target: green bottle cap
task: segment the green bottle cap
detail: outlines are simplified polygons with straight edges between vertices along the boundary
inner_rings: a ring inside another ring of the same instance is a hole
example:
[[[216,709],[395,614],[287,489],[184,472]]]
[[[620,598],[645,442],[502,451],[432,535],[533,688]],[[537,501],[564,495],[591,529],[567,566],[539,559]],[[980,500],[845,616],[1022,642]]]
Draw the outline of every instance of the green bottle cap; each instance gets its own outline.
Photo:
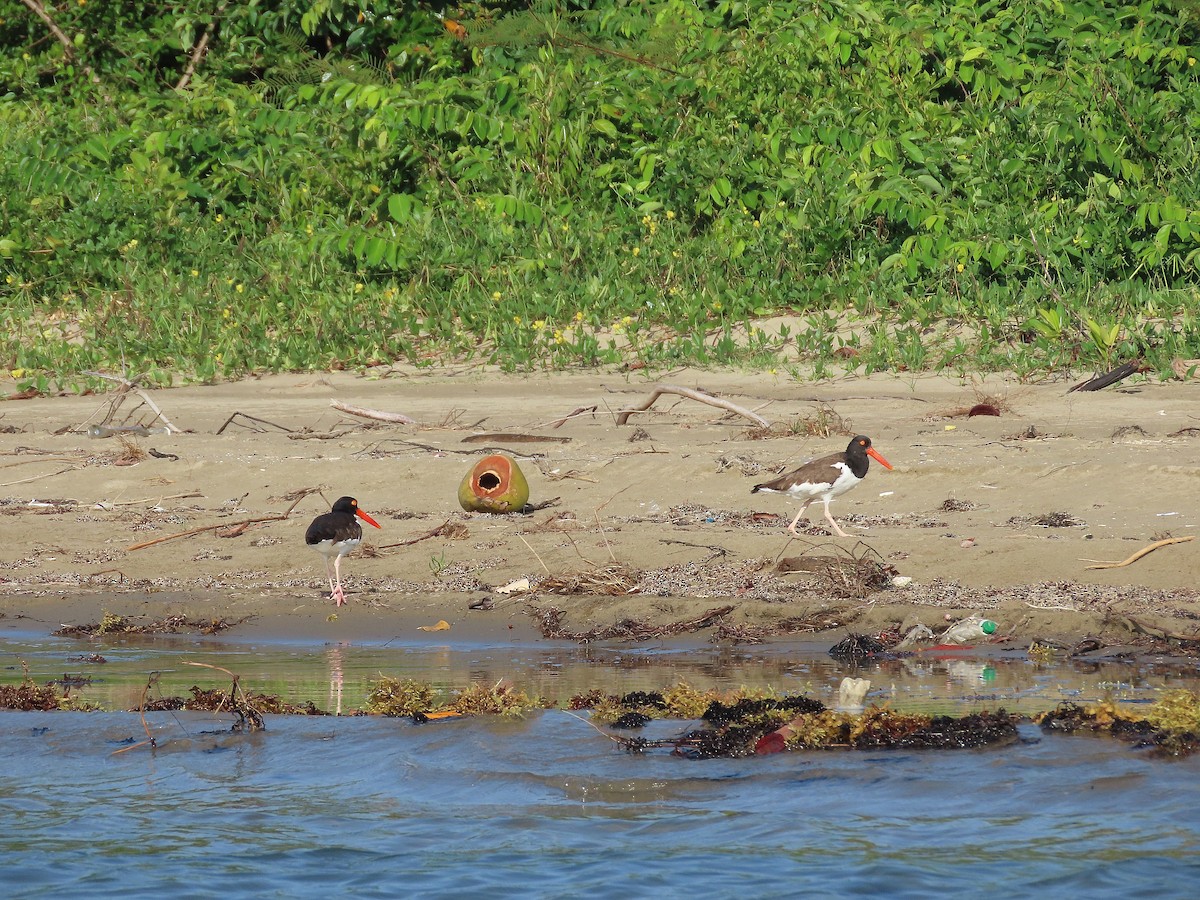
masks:
[[[983,633],[990,635],[996,631],[998,624],[991,620],[984,620],[980,626]]]

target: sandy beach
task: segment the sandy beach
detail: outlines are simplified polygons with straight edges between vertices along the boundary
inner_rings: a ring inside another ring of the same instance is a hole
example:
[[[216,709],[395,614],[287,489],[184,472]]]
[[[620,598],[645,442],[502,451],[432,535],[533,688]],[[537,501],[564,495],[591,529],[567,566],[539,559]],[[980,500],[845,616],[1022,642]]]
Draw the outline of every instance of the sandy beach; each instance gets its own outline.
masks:
[[[683,630],[694,640],[759,640],[798,634],[834,643],[850,632],[895,632],[979,612],[997,621],[1005,641],[1097,639],[1108,649],[1138,644],[1187,649],[1187,642],[1150,639],[1200,633],[1200,542],[1166,543],[1122,568],[1087,568],[1126,560],[1157,541],[1193,537],[1200,519],[1200,424],[1194,383],[1143,384],[1069,394],[1067,381],[1029,386],[999,378],[853,376],[814,384],[762,373],[677,371],[655,381],[633,373],[567,373],[514,376],[488,371],[390,369],[369,374],[280,375],[221,385],[146,392],[179,433],[92,437],[87,426],[162,425],[144,399],[130,393],[111,416],[115,395],[37,397],[0,402],[0,627],[45,632],[111,615],[235,621],[238,635],[290,635],[333,641],[405,632],[444,641],[499,633],[539,640],[549,621],[565,636],[617,639],[613,625]],[[853,434],[867,434],[895,469],[873,465],[865,480],[831,507],[851,538],[833,537],[816,502],[798,540],[784,530],[798,507],[784,496],[750,493],[751,485],[845,447]],[[329,599],[322,558],[303,543],[307,524],[342,495],[352,495],[381,525],[341,567],[350,603],[337,610]],[[513,455],[530,483],[534,513],[502,515],[463,512],[457,487],[475,461],[492,450]],[[658,382],[704,391],[764,418],[771,425],[684,396],[666,395],[618,425],[620,411],[643,405]],[[417,424],[387,423],[338,411],[330,401],[411,417]],[[520,578],[530,581],[527,592],[497,592]],[[982,403],[1001,415],[966,415]],[[449,630],[418,632],[444,621]]]

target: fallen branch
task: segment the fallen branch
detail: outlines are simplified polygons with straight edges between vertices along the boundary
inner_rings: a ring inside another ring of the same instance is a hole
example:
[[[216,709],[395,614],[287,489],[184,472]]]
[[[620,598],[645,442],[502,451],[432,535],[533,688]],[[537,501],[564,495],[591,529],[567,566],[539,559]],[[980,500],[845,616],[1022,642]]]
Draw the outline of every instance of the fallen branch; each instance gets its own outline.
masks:
[[[1140,633],[1156,639],[1165,639],[1186,642],[1200,642],[1200,634],[1187,635],[1177,632],[1172,632],[1160,627],[1148,625],[1127,615],[1117,614],[1118,619],[1133,633]]]
[[[1161,547],[1173,544],[1188,542],[1194,540],[1194,535],[1176,538],[1170,538],[1157,541],[1141,549],[1125,560],[1120,562],[1108,562],[1087,566],[1087,570],[1109,569],[1126,567],[1146,555]]]
[[[228,426],[232,424],[237,417],[241,417],[258,424],[271,426],[289,434],[294,430],[284,426],[237,411],[236,410],[214,434],[221,435]]]
[[[157,748],[157,742],[150,730],[145,718],[145,712],[147,696],[151,688],[157,685],[160,677],[160,672],[152,672],[149,676],[147,682],[142,691],[138,710],[142,726],[147,736],[147,740],[115,750],[112,755],[117,755],[147,745]]]
[[[198,490],[193,490],[186,493],[176,495],[153,497],[130,501],[114,501],[107,504],[113,507],[127,505],[139,505],[153,501],[157,504],[167,500],[182,499],[199,498],[205,495]]]
[[[1144,371],[1145,366],[1139,361],[1125,363],[1104,374],[1074,385],[1069,389],[1068,393],[1078,391],[1096,391],[1118,382],[1131,375]]]
[[[27,478],[5,483],[0,483],[0,487],[4,487],[26,483],[41,479],[47,477],[51,477],[81,468],[81,466],[71,466],[64,469]]]
[[[770,424],[767,420],[755,413],[729,401],[716,397],[701,390],[666,384],[658,384],[649,398],[640,405],[635,407],[618,411],[616,421],[618,425],[625,425],[630,415],[649,409],[662,394],[678,395],[692,400],[723,409],[750,419],[763,428],[769,428]]]
[[[126,547],[126,552],[130,552],[173,540],[220,529],[233,529],[235,534],[239,534],[249,525],[288,519],[295,508],[306,495],[313,491],[308,491],[293,502],[286,512],[267,516],[255,517],[235,523],[219,523],[161,537]]]
[[[460,443],[487,443],[496,442],[519,443],[553,442],[564,443],[573,441],[571,437],[563,436],[546,436],[516,433],[483,433],[470,435],[462,439]]]
[[[133,382],[121,376],[116,376],[94,371],[88,371],[84,373],[95,377],[115,382],[122,386],[122,393],[131,391],[137,394],[164,424],[170,433],[182,433],[182,430],[175,426],[163,413],[154,401],[140,388]]]
[[[597,404],[589,407],[579,407],[566,415],[543,425],[533,426],[536,427],[543,427],[547,426],[555,428],[559,428],[568,421],[576,417],[590,414],[594,416],[598,409]]]
[[[330,401],[330,406],[348,414],[364,418],[393,423],[413,425],[419,424],[416,420],[401,413],[394,413],[370,409],[352,405],[339,400],[334,399]]]
[[[440,525],[426,532],[409,539],[404,540],[394,543],[377,547],[376,550],[382,551],[383,550],[412,545],[424,540],[441,536],[445,534],[451,524],[451,520],[448,519]]]

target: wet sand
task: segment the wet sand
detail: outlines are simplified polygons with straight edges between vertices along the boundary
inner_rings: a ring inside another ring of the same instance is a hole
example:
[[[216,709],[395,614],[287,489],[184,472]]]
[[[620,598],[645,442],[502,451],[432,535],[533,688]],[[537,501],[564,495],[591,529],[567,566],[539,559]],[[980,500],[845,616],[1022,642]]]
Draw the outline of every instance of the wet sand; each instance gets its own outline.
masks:
[[[602,636],[621,621],[653,632],[731,606],[687,640],[758,640],[783,635],[833,643],[851,632],[899,631],[977,612],[996,620],[1006,642],[1098,638],[1108,651],[1148,642],[1159,631],[1186,636],[1200,632],[1200,542],[1166,544],[1123,568],[1087,569],[1097,561],[1118,562],[1160,539],[1192,537],[1200,517],[1200,420],[1193,383],[1148,384],[1069,394],[1067,381],[1032,386],[1002,379],[851,377],[811,384],[759,373],[678,371],[660,381],[705,391],[764,416],[772,428],[689,398],[666,395],[619,426],[616,413],[648,400],[655,382],[636,375],[582,373],[512,376],[493,372],[397,369],[365,378],[348,374],[275,376],[216,386],[156,390],[147,395],[183,433],[93,439],[86,428],[105,419],[115,395],[46,397],[0,402],[0,629],[40,632],[99,620],[102,615],[243,620],[231,634],[340,641],[399,634],[434,641],[540,637],[550,609],[561,634]],[[850,539],[831,536],[817,502],[798,540],[784,530],[798,506],[782,496],[749,493],[752,485],[845,445],[853,433],[868,434],[895,470],[873,465],[865,481],[831,506]],[[303,544],[307,523],[347,493],[382,524],[341,567],[350,603],[334,610],[321,557]],[[531,502],[551,504],[528,515],[468,514],[457,505],[458,484],[476,460],[492,449],[513,454],[531,484]],[[330,400],[413,417],[417,425],[384,423],[339,412]],[[155,424],[150,408],[131,395],[108,424]],[[792,557],[814,571],[778,574],[775,564]],[[495,589],[527,577],[531,592],[505,595]],[[1000,416],[965,414],[981,402],[999,408]],[[1153,645],[1167,651],[1187,646],[1170,640]],[[444,620],[449,631],[418,631]],[[194,534],[131,548],[196,529]],[[913,579],[896,588],[892,574]]]

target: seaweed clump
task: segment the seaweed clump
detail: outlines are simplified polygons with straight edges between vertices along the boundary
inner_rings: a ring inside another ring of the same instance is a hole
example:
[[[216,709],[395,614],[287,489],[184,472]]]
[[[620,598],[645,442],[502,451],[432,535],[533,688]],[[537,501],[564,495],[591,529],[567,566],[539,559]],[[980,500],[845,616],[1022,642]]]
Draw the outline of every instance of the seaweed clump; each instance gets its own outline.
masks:
[[[96,705],[71,694],[71,688],[87,682],[81,682],[65,677],[59,683],[52,682],[39,686],[31,677],[26,664],[22,661],[23,675],[21,683],[0,685],[0,709],[8,709],[21,711],[50,711],[54,710],[75,711],[93,711],[100,708]]]
[[[1164,755],[1183,757],[1200,750],[1200,694],[1185,690],[1175,690],[1167,693],[1140,717],[1120,710],[1112,700],[1088,707],[1067,703],[1034,717],[1034,722],[1046,731],[1106,733],[1119,739],[1131,742],[1138,748],[1151,748]]]
[[[872,658],[887,654],[887,647],[879,640],[868,635],[854,633],[849,635],[831,648],[828,652],[830,656],[836,659],[857,660]]]
[[[64,626],[52,632],[53,636],[72,637],[92,637],[108,635],[141,635],[195,633],[213,635],[250,620],[254,616],[245,616],[234,621],[225,618],[199,619],[192,620],[182,615],[172,615],[160,619],[145,621],[135,621],[146,617],[133,617],[110,613],[106,611],[99,622]]]
[[[545,702],[513,687],[509,682],[502,680],[491,686],[474,683],[461,691],[451,704],[439,704],[431,684],[405,679],[400,679],[384,676],[377,683],[375,688],[367,698],[365,708],[368,713],[397,717],[410,716],[418,722],[425,722],[431,719],[455,716],[486,715],[519,716],[532,709],[545,708]]]
[[[701,717],[708,727],[691,729],[676,737],[652,740],[641,738],[614,738],[629,751],[638,752],[653,748],[669,748],[674,754],[696,759],[745,757],[789,750],[967,749],[1009,743],[1017,739],[1017,717],[1001,709],[957,717],[899,713],[886,707],[872,707],[858,714],[829,710],[819,701],[805,695],[786,695],[782,697],[742,697],[731,701],[713,700]]]

